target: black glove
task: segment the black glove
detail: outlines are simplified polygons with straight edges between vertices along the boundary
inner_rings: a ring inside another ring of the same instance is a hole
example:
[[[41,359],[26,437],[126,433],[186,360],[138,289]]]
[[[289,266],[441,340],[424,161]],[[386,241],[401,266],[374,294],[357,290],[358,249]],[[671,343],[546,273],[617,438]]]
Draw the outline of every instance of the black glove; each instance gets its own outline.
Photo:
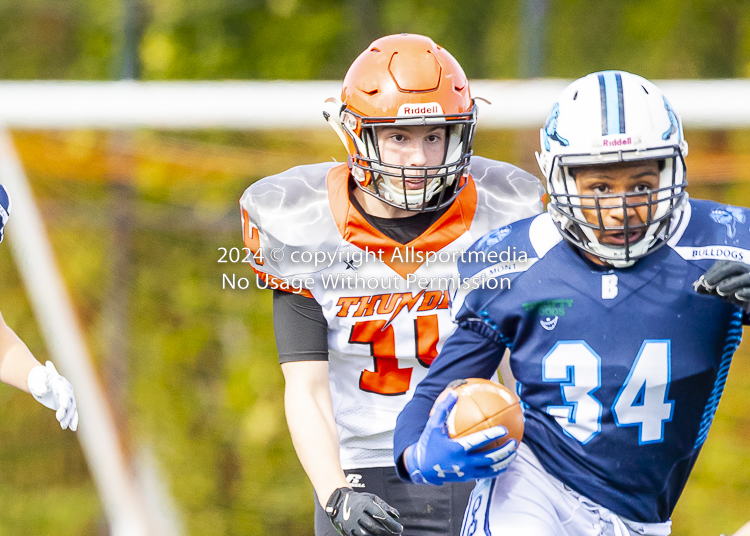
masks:
[[[335,490],[328,501],[325,510],[327,514],[337,531],[344,536],[389,536],[401,534],[403,527],[397,520],[399,516],[398,511],[373,494],[355,492],[350,488],[343,487]]]
[[[746,311],[750,309],[750,265],[735,261],[720,260],[713,264],[710,269],[693,284],[696,291],[701,294],[714,295],[739,307]]]

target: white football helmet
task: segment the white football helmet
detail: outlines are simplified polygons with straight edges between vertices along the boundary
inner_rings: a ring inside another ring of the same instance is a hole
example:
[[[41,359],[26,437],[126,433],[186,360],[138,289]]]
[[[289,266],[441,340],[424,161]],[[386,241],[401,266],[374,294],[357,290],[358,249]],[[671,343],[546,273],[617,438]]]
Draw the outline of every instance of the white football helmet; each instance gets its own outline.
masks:
[[[652,83],[641,77],[624,71],[604,71],[590,74],[573,82],[560,95],[540,132],[541,152],[536,154],[539,165],[547,180],[550,199],[548,210],[564,238],[579,248],[618,268],[630,267],[638,259],[656,250],[674,234],[681,220],[684,206],[687,201],[685,157],[688,151],[680,120],[661,91]],[[571,168],[642,160],[657,160],[660,168],[659,187],[645,193],[593,195],[587,196],[579,195]],[[603,226],[601,210],[631,209],[637,206],[648,206],[648,219],[637,229],[629,228],[626,218],[622,227]],[[594,231],[623,231],[625,239],[625,247],[616,247],[600,244]],[[599,225],[588,222],[581,210],[585,206],[598,212]],[[603,204],[599,201],[613,198],[622,199],[622,205]],[[642,238],[631,244],[628,239],[642,234]]]

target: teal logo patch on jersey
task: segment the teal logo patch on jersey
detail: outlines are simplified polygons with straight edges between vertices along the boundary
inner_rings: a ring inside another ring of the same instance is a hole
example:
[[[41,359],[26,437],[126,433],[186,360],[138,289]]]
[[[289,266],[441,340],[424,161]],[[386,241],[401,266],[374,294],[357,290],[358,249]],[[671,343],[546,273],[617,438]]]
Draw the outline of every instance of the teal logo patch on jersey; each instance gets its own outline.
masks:
[[[542,317],[540,324],[546,331],[550,331],[554,330],[558,323],[560,317],[565,315],[566,310],[573,306],[573,299],[552,299],[533,302],[529,302],[522,304],[525,311],[537,314]]]
[[[557,325],[560,316],[555,316],[553,317],[547,317],[541,320],[540,319],[540,324],[544,329],[548,331],[552,331]]]
[[[565,310],[573,307],[573,299],[553,299],[551,300],[545,300],[534,302],[529,302],[522,304],[525,311],[530,312],[535,312],[540,316],[550,317],[561,316],[565,316]]]

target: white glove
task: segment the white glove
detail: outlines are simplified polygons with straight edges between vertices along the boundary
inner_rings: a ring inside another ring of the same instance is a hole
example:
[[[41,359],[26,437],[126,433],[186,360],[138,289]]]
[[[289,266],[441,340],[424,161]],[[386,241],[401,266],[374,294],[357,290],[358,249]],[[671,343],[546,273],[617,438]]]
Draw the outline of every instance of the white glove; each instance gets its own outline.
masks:
[[[36,366],[30,372],[27,379],[29,389],[34,398],[46,407],[56,411],[56,417],[63,429],[69,428],[75,432],[78,425],[78,414],[72,386],[68,380],[59,374],[51,361],[47,361],[45,366]]]

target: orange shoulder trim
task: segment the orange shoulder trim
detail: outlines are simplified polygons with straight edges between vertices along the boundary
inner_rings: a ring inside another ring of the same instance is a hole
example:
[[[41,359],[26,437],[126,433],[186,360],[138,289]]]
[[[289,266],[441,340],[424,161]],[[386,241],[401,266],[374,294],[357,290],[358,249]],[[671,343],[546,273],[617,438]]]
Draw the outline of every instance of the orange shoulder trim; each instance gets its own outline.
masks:
[[[415,272],[423,263],[427,253],[439,251],[454,241],[471,228],[477,205],[477,193],[473,178],[469,176],[467,184],[447,211],[421,235],[406,245],[402,245],[386,236],[369,224],[350,202],[348,193],[349,170],[346,164],[330,169],[327,179],[330,206],[337,226],[344,240],[362,249],[377,253],[383,251],[379,257],[405,280],[407,275]]]

